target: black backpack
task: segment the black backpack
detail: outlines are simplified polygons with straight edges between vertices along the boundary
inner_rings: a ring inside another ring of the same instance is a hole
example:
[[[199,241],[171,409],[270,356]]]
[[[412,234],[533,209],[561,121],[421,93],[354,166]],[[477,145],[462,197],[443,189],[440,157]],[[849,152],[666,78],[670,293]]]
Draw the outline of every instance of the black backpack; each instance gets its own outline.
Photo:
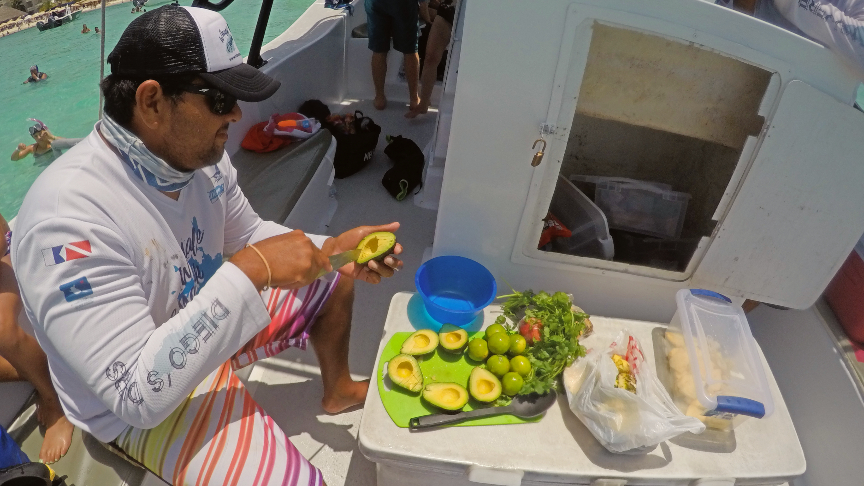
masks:
[[[400,135],[395,137],[387,137],[388,144],[384,151],[395,165],[385,173],[382,182],[384,186],[393,197],[400,201],[404,199],[418,184],[422,189],[422,175],[425,164],[425,160],[422,150],[411,140]]]

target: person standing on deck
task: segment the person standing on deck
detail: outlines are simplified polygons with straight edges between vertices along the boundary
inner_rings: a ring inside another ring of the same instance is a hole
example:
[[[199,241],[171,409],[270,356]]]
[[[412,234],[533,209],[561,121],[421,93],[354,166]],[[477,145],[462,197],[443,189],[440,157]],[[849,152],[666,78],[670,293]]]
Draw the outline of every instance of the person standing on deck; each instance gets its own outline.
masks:
[[[387,55],[390,49],[391,37],[393,41],[393,48],[403,54],[405,73],[409,91],[409,109],[414,110],[418,105],[419,61],[418,50],[419,28],[419,17],[428,23],[432,22],[428,8],[428,0],[366,0],[365,7],[367,15],[368,37],[368,48],[373,51],[371,65],[375,93],[374,106],[379,110],[386,108],[387,101],[384,90],[387,67]]]
[[[327,256],[353,249],[372,231],[397,231],[399,224],[357,227],[336,237],[310,235],[259,219],[237,185],[237,175],[224,149],[229,124],[242,118],[236,100],[262,101],[276,92],[279,82],[244,63],[223,16],[203,8],[166,6],[144,13],[129,24],[108,59],[112,73],[102,82],[106,114],[93,131],[41,174],[24,199],[12,238],[13,263],[19,275],[22,300],[51,366],[53,381],[70,420],[103,442],[111,442],[166,481],[176,484],[211,484],[229,479],[235,484],[323,484],[322,474],[295,449],[286,435],[248,393],[234,371],[257,360],[274,355],[291,346],[304,348],[310,339],[321,366],[324,411],[335,414],[364,401],[370,383],[352,381],[347,364],[354,280],[377,283],[401,267],[401,245],[381,263],[351,264],[317,279],[320,270],[331,270]]]

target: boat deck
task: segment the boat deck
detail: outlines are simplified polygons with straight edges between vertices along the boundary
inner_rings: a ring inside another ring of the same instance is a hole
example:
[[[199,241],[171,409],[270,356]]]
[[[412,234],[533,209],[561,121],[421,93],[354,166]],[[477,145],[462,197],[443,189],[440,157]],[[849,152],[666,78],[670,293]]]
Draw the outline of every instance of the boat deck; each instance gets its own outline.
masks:
[[[405,250],[401,256],[405,266],[401,272],[377,285],[359,283],[356,287],[351,337],[350,368],[355,379],[368,378],[372,372],[390,301],[394,294],[401,291],[414,291],[414,272],[422,261],[424,250],[432,245],[437,211],[416,207],[411,196],[400,202],[391,196],[381,184],[381,179],[392,164],[382,150],[386,145],[385,135],[400,135],[412,139],[422,148],[432,139],[437,115],[432,111],[411,121],[402,116],[407,109],[403,103],[390,102],[386,110],[376,112],[370,100],[344,102],[341,106],[329,105],[333,113],[361,111],[383,128],[375,155],[368,166],[350,177],[334,181],[338,207],[326,234],[335,235],[359,225],[401,222],[401,229],[395,234]],[[358,451],[357,436],[363,411],[359,408],[339,415],[330,415],[324,412],[320,404],[323,389],[317,361],[313,352],[290,349],[277,356],[254,364],[246,382],[253,396],[284,430],[303,455],[323,471],[327,485],[376,485],[375,466]]]

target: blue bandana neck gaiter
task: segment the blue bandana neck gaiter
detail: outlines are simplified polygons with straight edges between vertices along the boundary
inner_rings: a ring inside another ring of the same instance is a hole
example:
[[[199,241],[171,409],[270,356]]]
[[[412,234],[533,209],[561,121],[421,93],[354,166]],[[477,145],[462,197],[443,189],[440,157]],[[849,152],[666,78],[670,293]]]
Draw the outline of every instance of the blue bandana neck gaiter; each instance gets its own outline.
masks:
[[[132,170],[134,174],[149,185],[163,192],[173,192],[181,190],[190,183],[196,171],[184,172],[172,167],[162,159],[151,152],[137,136],[117,123],[107,115],[102,118],[99,128],[100,132],[110,144],[119,151],[123,160]]]

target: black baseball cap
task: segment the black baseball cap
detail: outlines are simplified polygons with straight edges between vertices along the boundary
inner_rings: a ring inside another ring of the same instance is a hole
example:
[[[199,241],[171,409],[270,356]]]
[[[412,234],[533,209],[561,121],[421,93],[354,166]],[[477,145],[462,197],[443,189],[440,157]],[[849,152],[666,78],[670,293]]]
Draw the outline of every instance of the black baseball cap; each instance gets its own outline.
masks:
[[[184,74],[197,74],[212,86],[243,101],[260,101],[268,98],[278,90],[280,82],[245,63],[225,20],[219,13],[202,8],[167,5],[147,12],[133,20],[128,26],[108,58],[112,74],[135,78],[144,78]]]

